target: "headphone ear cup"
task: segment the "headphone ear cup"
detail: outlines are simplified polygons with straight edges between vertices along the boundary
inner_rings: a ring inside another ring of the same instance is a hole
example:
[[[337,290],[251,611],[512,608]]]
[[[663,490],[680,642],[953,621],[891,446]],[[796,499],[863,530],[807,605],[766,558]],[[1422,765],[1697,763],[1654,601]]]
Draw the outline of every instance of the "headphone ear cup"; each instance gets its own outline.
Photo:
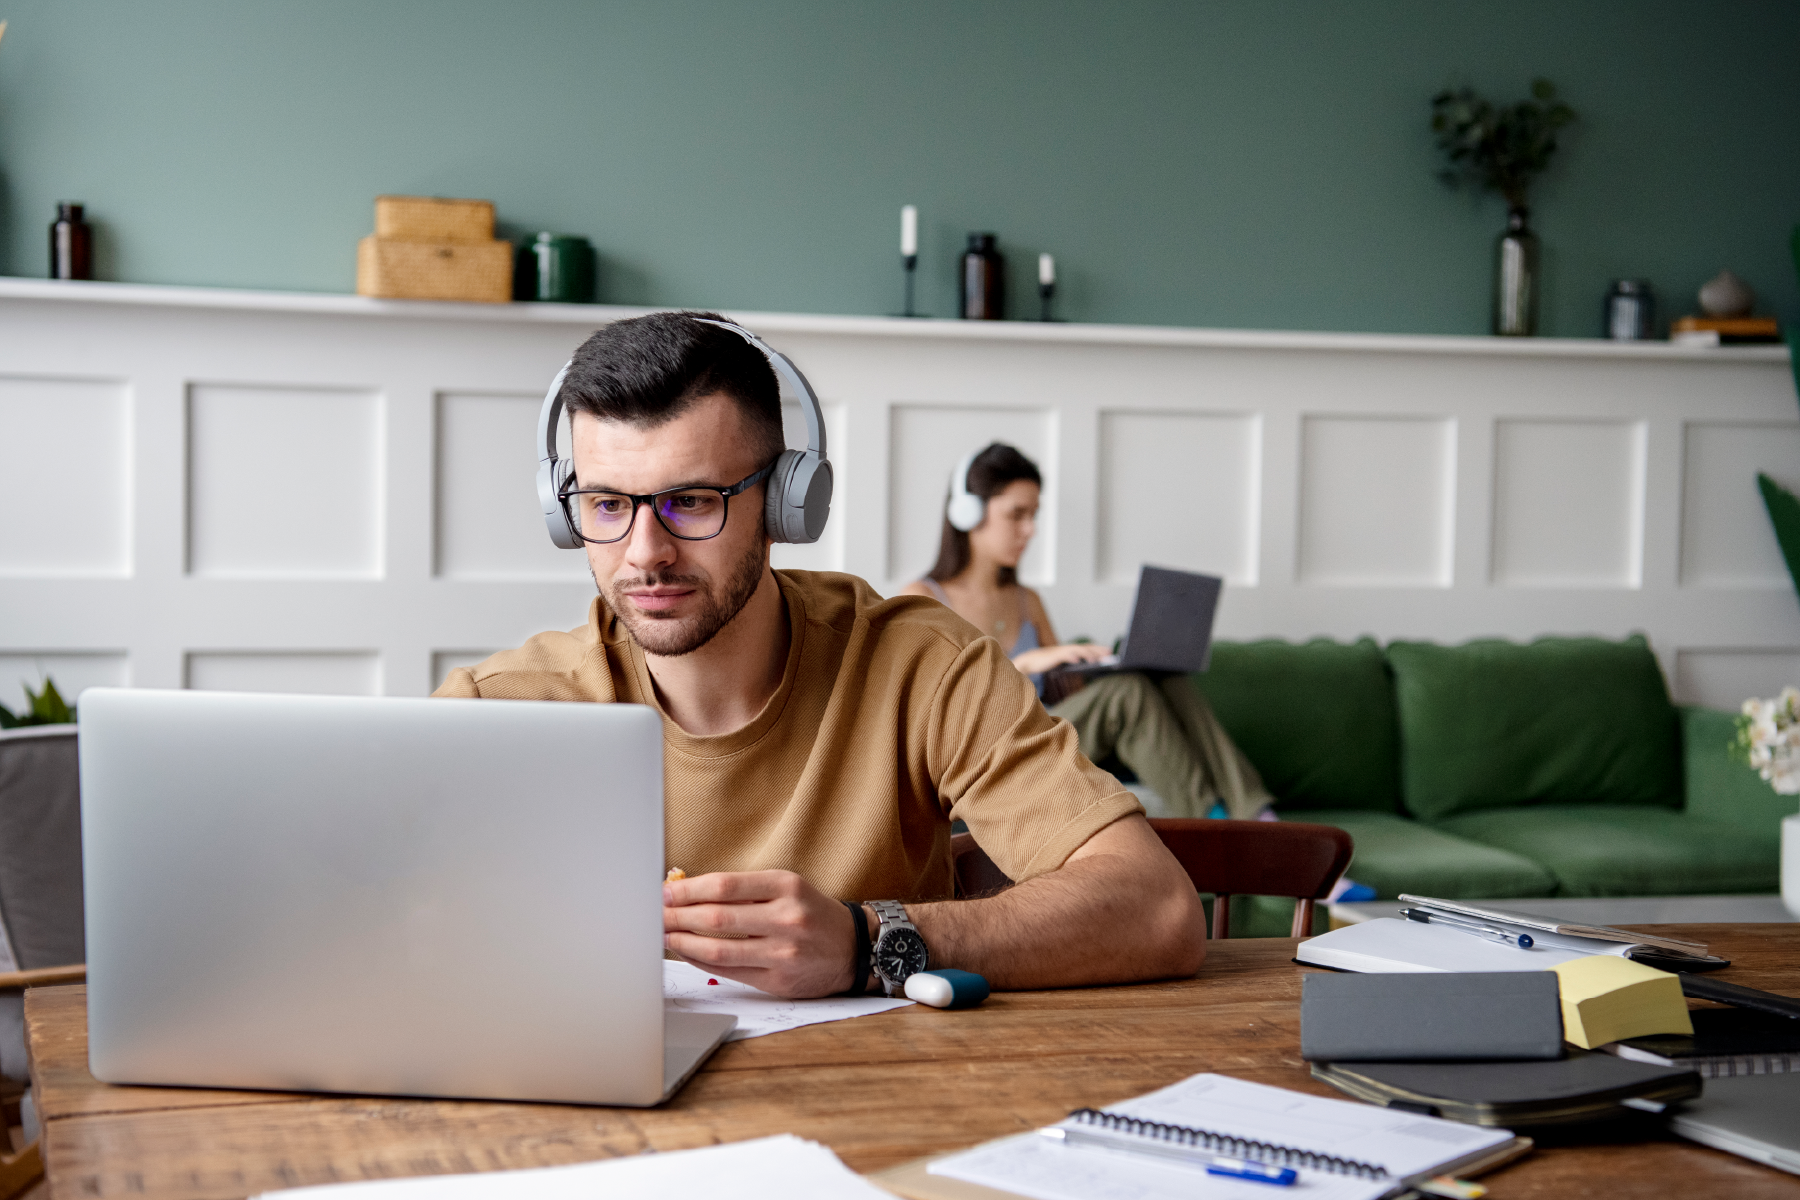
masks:
[[[571,524],[567,510],[559,495],[567,486],[573,471],[572,464],[566,464],[557,458],[540,463],[537,476],[537,483],[541,507],[549,536],[556,547],[564,549],[580,549],[584,543]]]
[[[810,544],[819,538],[829,517],[833,475],[830,463],[814,452],[788,449],[778,459],[767,482],[764,515],[766,533],[773,541],[796,544]],[[789,503],[789,496],[801,496],[800,504]]]
[[[980,525],[985,516],[985,498],[964,491],[951,497],[946,512],[947,519],[954,529],[967,533]]]
[[[792,475],[802,455],[793,449],[784,450],[777,460],[765,484],[765,498],[764,521],[766,536],[777,542],[792,542],[789,532],[785,500]]]

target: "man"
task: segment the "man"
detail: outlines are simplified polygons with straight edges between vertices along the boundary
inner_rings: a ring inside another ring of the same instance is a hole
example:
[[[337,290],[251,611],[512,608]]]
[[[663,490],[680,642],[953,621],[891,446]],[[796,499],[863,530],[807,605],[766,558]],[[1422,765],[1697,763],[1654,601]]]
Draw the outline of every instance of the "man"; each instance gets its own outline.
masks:
[[[1204,956],[1202,907],[1189,879],[1149,827],[1135,798],[1079,754],[1073,729],[1049,716],[998,645],[938,603],[907,597],[885,600],[852,575],[770,570],[761,474],[783,451],[778,384],[763,354],[707,314],[662,313],[608,325],[578,349],[563,387],[575,477],[566,500],[599,592],[586,624],[452,672],[438,696],[646,703],[664,715],[667,862],[691,876],[664,884],[665,947],[702,968],[784,996],[817,996],[869,988],[867,941],[911,921],[935,965],[976,971],[998,988],[1039,988],[1193,974]],[[959,818],[1016,886],[989,898],[953,901],[949,824]]]

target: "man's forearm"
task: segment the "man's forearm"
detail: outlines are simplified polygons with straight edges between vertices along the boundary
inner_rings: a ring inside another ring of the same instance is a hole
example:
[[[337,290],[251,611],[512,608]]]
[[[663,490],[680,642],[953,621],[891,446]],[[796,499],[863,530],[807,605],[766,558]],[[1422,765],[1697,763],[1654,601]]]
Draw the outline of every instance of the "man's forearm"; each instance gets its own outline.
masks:
[[[982,973],[995,988],[1020,989],[1082,985],[1189,976],[1198,970],[1205,953],[1204,912],[1190,880],[1141,818],[1129,818],[1101,831],[1062,867],[984,899],[908,904],[907,911],[928,945],[934,964]]]

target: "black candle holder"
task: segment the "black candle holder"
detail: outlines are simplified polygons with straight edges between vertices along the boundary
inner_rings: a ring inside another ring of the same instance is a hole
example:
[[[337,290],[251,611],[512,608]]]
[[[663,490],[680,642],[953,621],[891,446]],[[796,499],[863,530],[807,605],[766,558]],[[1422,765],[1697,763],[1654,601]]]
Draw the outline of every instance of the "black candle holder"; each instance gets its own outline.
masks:
[[[1051,314],[1051,304],[1056,289],[1054,283],[1040,283],[1038,288],[1040,299],[1040,322],[1051,322],[1055,320]]]
[[[904,274],[904,309],[898,316],[906,318],[922,318],[930,315],[915,311],[915,283],[918,254],[902,255]]]

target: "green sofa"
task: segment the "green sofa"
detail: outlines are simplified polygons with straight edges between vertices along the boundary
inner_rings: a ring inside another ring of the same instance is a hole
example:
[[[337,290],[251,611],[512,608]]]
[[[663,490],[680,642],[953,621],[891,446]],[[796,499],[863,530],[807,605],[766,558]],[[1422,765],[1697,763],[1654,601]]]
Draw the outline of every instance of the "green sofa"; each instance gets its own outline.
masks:
[[[1642,636],[1625,639],[1546,638],[1527,644],[1487,640],[1449,647],[1420,642],[1265,641],[1215,644],[1210,671],[1190,677],[1275,795],[1281,819],[1336,825],[1356,839],[1349,875],[1389,899],[1404,891],[1450,898],[1760,893],[1778,888],[1779,820],[1797,807],[1727,753],[1735,722],[1732,713],[1672,705],[1658,664]],[[1245,933],[1283,932],[1287,918],[1265,903],[1247,910]]]

